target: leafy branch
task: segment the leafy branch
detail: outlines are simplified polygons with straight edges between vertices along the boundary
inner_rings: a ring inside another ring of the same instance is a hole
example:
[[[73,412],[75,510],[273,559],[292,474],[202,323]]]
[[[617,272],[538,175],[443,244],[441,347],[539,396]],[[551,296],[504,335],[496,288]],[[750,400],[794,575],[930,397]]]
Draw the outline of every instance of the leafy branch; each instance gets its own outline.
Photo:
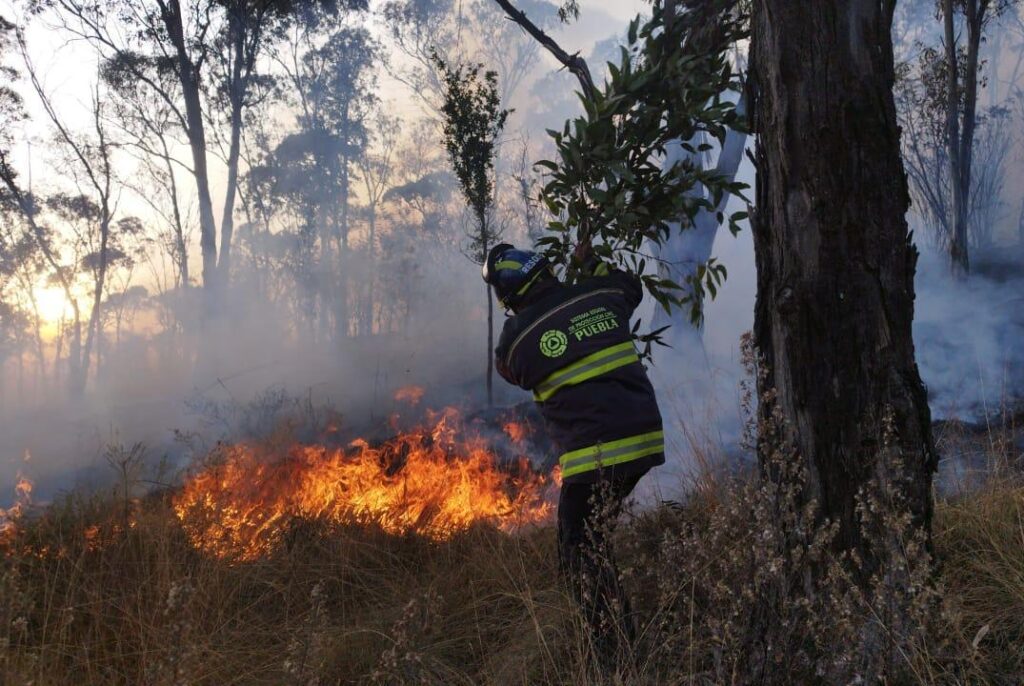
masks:
[[[726,95],[741,90],[739,76],[728,57],[731,47],[747,36],[747,17],[734,0],[707,0],[675,15],[668,27],[666,10],[657,4],[649,20],[634,19],[618,64],[609,63],[609,79],[589,97],[581,96],[585,114],[566,123],[562,131],[548,131],[555,143],[557,158],[536,163],[546,176],[540,199],[555,218],[548,224],[549,234],[537,242],[553,262],[564,265],[570,282],[578,278],[581,266],[573,256],[578,245],[592,244],[595,254],[641,276],[645,287],[666,310],[689,303],[694,321],[700,318],[703,295],[714,296],[726,276],[725,267],[710,261],[687,287],[656,275],[644,274],[646,264],[641,252],[648,240],[660,244],[670,237],[671,223],[681,220],[682,230],[691,229],[699,212],[712,212],[735,233],[747,213],[739,212],[726,216],[718,207],[727,193],[741,196],[747,186],[683,160],[666,169],[661,168],[669,143],[679,140],[686,150],[697,153],[711,148],[707,143],[695,146],[688,142],[708,137],[722,144],[729,129],[746,130],[746,117]]]

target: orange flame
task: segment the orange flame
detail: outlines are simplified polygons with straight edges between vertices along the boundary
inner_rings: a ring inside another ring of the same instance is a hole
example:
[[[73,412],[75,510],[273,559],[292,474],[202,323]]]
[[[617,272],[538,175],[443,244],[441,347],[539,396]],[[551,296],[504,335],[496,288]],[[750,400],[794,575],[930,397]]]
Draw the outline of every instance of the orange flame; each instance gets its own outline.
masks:
[[[530,433],[530,429],[525,423],[510,421],[503,426],[503,430],[513,443],[517,445],[522,443],[527,438]]]
[[[553,509],[546,497],[550,479],[533,471],[525,458],[504,467],[480,436],[466,436],[459,412],[449,408],[438,417],[434,426],[413,430],[374,448],[361,439],[353,442],[348,450],[312,445],[294,445],[275,455],[271,449],[251,444],[228,445],[221,452],[222,461],[193,475],[174,499],[174,508],[194,547],[223,559],[254,560],[274,550],[291,521],[310,520],[377,526],[389,534],[415,533],[437,540],[445,540],[479,522],[489,522],[508,532],[549,518]]]
[[[400,402],[404,402],[414,406],[418,405],[425,393],[425,388],[415,385],[411,385],[399,389],[395,392],[394,397],[395,401]]]
[[[19,472],[15,489],[16,499],[14,505],[6,509],[0,507],[0,548],[7,549],[18,534],[18,523],[25,511],[31,504],[31,495],[33,488],[33,482]]]

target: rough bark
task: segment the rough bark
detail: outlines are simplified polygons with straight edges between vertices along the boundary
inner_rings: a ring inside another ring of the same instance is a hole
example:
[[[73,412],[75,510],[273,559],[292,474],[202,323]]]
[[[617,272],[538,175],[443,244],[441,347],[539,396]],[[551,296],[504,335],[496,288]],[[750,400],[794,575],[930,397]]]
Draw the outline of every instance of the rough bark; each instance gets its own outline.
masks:
[[[894,0],[758,0],[754,6],[751,72],[752,111],[757,134],[757,213],[753,223],[758,280],[754,339],[768,371],[758,390],[774,393],[788,423],[787,439],[809,473],[808,496],[817,502],[820,516],[838,523],[837,548],[860,552],[867,564],[858,579],[865,581],[875,558],[860,530],[856,508],[857,494],[882,472],[887,479],[906,478],[902,490],[916,524],[927,529],[932,518],[931,483],[936,461],[930,433],[928,403],[915,361],[912,331],[917,252],[910,239],[905,216],[909,203],[892,90],[894,79],[893,50],[890,35]],[[882,455],[899,454],[902,474],[883,469]],[[894,445],[883,445],[887,415],[892,421]]]

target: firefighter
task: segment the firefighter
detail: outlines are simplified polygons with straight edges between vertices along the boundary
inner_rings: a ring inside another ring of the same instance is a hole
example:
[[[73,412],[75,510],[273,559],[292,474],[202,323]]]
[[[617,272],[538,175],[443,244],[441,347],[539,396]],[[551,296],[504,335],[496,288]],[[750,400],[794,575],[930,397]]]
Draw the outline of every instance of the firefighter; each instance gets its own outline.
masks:
[[[483,276],[508,314],[496,351],[495,368],[507,381],[532,392],[560,454],[562,482],[558,508],[559,568],[581,602],[599,660],[606,665],[619,659],[632,634],[632,624],[607,539],[623,503],[649,468],[665,463],[662,421],[653,389],[633,343],[629,322],[643,295],[640,278],[615,269],[595,259],[588,247],[577,254],[588,277],[571,287],[558,280],[544,255],[502,244],[492,248],[483,267]]]

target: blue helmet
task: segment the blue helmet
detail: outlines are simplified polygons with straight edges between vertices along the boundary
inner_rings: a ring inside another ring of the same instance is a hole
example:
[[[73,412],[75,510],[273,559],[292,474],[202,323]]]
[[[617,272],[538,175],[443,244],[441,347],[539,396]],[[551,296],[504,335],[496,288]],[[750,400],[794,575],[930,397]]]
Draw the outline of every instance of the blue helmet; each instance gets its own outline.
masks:
[[[499,244],[490,251],[482,269],[483,280],[492,286],[501,305],[507,309],[515,309],[532,286],[547,275],[551,275],[551,265],[544,255],[530,251],[517,249],[509,244]]]

